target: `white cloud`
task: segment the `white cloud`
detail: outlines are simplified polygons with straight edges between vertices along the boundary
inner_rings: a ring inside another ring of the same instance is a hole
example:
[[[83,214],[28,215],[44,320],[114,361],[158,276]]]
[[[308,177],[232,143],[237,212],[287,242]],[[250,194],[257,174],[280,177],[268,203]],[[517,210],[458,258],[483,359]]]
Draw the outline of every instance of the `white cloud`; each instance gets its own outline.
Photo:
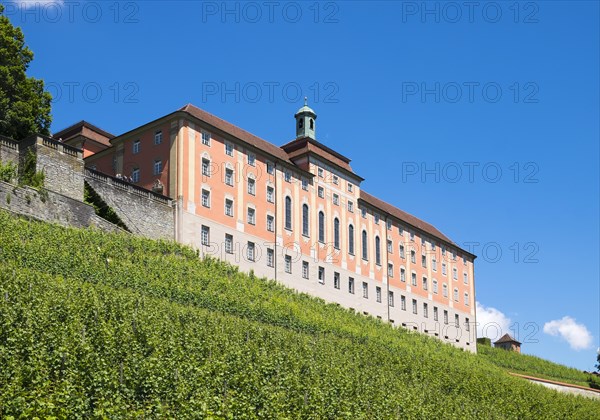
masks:
[[[56,4],[57,6],[61,6],[64,4],[64,0],[14,0],[7,3],[11,3],[16,6],[21,8],[26,9],[37,7],[42,7],[46,6],[50,4]]]
[[[511,324],[511,319],[498,309],[491,307],[487,307],[479,302],[476,302],[477,337],[489,337],[493,342],[498,339],[503,335],[507,333],[511,334],[509,328]]]
[[[570,347],[575,350],[580,350],[590,348],[592,343],[592,336],[586,326],[576,322],[576,320],[568,316],[564,316],[561,320],[553,320],[545,323],[543,329],[544,333],[554,336],[559,336],[569,343]]]

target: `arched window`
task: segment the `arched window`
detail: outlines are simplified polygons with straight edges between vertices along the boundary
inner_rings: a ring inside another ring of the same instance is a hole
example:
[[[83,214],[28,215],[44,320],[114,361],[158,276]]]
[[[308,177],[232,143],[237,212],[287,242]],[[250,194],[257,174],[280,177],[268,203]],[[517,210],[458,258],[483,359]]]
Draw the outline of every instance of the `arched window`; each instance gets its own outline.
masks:
[[[314,120],[312,119],[310,119],[310,129],[313,130],[314,128]]]
[[[367,234],[366,230],[363,230],[362,233],[362,258],[366,260],[368,257],[367,238]]]
[[[292,201],[291,199],[288,195],[285,199],[285,228],[291,230],[292,228]]]
[[[380,244],[380,240],[379,236],[376,236],[375,239],[375,249],[376,263],[377,265],[381,265],[381,257]]]
[[[318,241],[324,243],[325,241],[325,217],[324,213],[320,210],[318,217]]]
[[[350,254],[354,254],[354,229],[353,225],[349,225],[348,230],[348,251]]]
[[[308,236],[309,236],[309,208],[307,204],[303,204],[302,217],[302,231],[303,235]]]
[[[340,223],[338,218],[335,218],[334,221],[334,248],[339,249],[340,247],[340,231],[339,226],[340,228]]]

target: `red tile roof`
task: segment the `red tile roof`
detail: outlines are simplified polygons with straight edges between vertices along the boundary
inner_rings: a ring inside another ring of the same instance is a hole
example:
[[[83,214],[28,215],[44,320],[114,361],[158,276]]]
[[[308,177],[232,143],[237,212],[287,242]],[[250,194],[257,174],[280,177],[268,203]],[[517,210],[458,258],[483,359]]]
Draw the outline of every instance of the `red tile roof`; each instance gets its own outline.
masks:
[[[248,144],[273,156],[274,156],[283,161],[293,165],[285,151],[271,143],[256,136],[230,123],[191,104],[189,104],[179,109],[204,122],[239,139]]]
[[[360,192],[360,199],[366,203],[410,225],[431,236],[441,240],[452,246],[456,247],[465,253],[474,257],[474,255],[467,251],[462,249],[449,238],[432,225],[374,196],[361,189]]]
[[[507,333],[508,334],[503,335],[500,339],[495,342],[494,343],[494,344],[503,343],[517,343],[518,345],[522,344],[520,342],[514,339]]]
[[[52,135],[52,138],[57,140],[61,139],[65,142],[74,137],[81,135],[109,147],[111,146],[110,141],[116,136],[106,131],[101,129],[86,121],[82,120]]]

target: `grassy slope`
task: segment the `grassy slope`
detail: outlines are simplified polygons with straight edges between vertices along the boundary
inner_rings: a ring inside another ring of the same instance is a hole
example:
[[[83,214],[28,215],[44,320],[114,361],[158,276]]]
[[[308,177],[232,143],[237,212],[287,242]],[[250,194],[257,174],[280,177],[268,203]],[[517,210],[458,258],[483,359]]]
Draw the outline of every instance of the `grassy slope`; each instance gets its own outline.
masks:
[[[600,380],[575,369],[533,356],[511,352],[483,345],[478,345],[478,352],[479,356],[486,359],[492,363],[511,372],[564,382],[587,387],[591,386],[600,389]]]
[[[422,335],[401,330],[263,280],[242,275],[235,268],[213,260],[200,261],[193,250],[170,243],[72,229],[15,219],[0,211],[0,417],[16,416],[101,417],[175,416],[180,417],[295,418],[597,418],[600,402],[564,395],[512,377],[484,358],[472,355]]]

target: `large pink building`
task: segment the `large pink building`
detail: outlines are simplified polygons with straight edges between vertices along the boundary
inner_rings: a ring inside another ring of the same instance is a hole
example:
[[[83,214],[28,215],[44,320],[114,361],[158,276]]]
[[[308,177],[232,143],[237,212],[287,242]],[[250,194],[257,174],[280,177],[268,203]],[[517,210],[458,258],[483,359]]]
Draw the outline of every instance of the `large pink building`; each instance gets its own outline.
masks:
[[[187,106],[116,137],[83,122],[55,135],[69,134],[64,141],[85,148],[86,166],[111,175],[123,174],[140,186],[160,192],[176,201],[174,239],[199,249],[203,255],[213,255],[237,265],[243,270],[273,279],[295,289],[407,328],[417,330],[471,351],[476,351],[474,268],[474,255],[461,248],[433,226],[363,191],[361,185],[363,179],[353,171],[348,158],[316,140],[316,113],[305,104],[296,114],[296,139],[280,147],[276,146],[192,105]],[[94,149],[86,149],[86,140]]]

